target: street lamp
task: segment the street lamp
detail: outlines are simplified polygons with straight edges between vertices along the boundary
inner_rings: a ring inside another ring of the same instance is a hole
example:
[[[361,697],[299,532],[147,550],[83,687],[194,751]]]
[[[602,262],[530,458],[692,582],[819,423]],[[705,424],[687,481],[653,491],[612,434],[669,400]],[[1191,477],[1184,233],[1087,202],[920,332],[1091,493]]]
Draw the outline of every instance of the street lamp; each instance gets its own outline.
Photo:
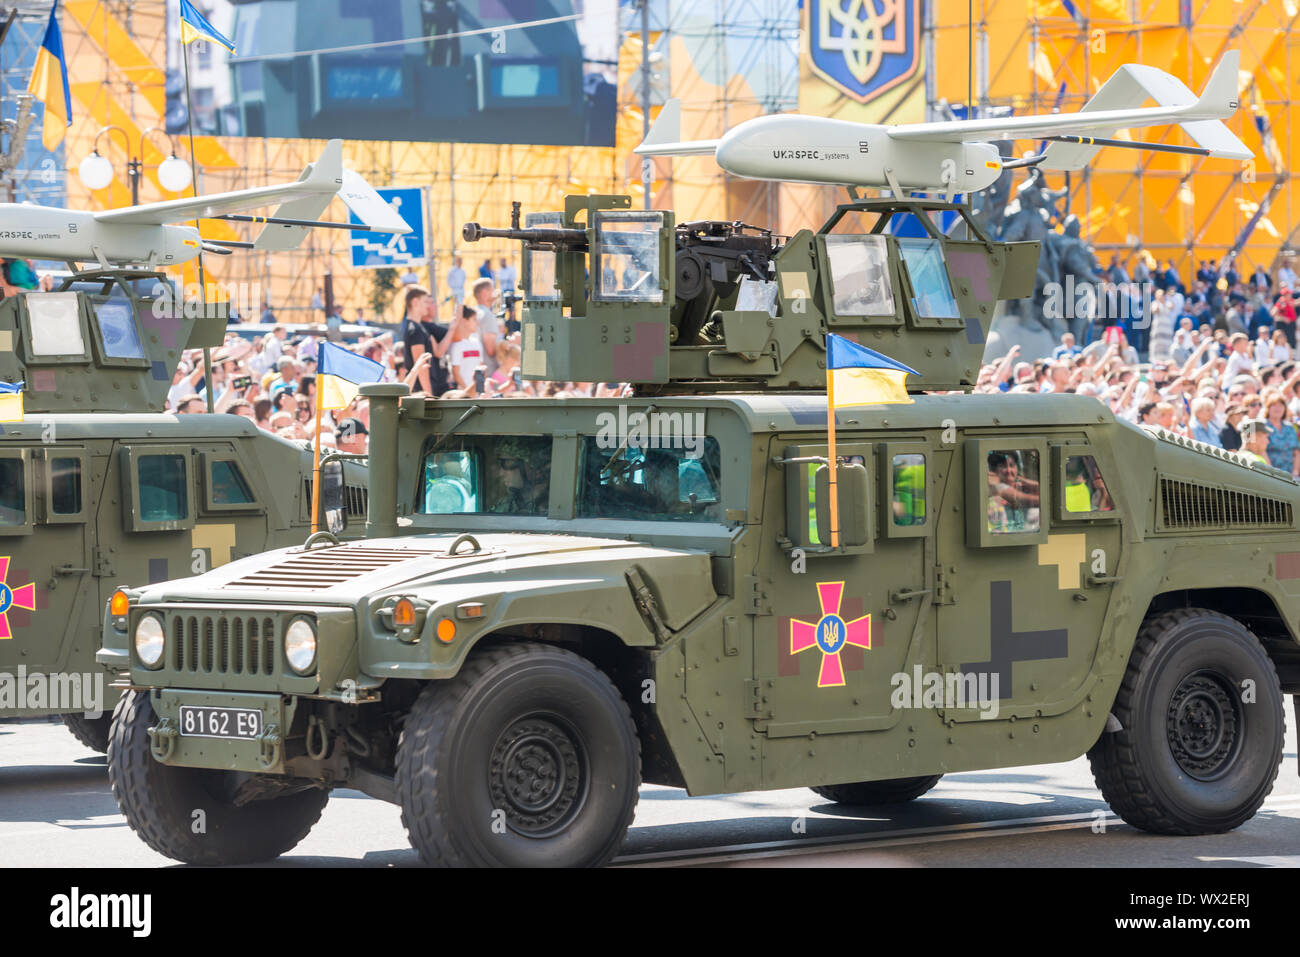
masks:
[[[78,169],[80,180],[91,190],[105,189],[114,179],[114,169],[111,161],[99,153],[98,149],[101,137],[114,130],[122,136],[126,153],[130,156],[130,139],[128,134],[118,126],[109,125],[102,128],[96,135],[91,154],[82,161]],[[151,127],[141,133],[138,154],[143,154],[145,141],[151,133],[162,133],[168,140],[169,157],[160,164],[157,171],[160,184],[168,192],[180,192],[190,185],[192,177],[190,164],[178,157],[172,139],[161,127]],[[133,205],[139,205],[139,187],[145,166],[138,155],[129,159],[128,169]]]

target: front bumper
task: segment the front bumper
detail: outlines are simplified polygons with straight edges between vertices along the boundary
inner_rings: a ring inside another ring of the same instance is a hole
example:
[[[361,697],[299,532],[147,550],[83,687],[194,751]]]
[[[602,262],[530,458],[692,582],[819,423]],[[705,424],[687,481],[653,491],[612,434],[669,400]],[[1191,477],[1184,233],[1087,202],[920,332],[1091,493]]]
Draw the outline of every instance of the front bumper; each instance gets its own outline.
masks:
[[[151,702],[158,721],[149,731],[153,756],[160,763],[176,766],[261,773],[285,773],[285,742],[289,737],[299,702],[297,698],[271,694],[255,694],[166,689],[152,692]],[[188,736],[181,733],[180,710],[182,706],[235,708],[261,711],[261,737],[249,739],[234,739]]]

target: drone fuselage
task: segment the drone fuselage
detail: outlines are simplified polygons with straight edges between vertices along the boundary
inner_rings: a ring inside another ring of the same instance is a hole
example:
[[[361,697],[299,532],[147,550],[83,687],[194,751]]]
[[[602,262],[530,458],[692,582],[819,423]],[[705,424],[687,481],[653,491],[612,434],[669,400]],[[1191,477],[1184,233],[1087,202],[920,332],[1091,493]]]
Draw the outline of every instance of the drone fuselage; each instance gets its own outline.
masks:
[[[77,262],[101,261],[110,264],[153,264],[157,266],[174,265],[192,260],[200,251],[199,231],[191,226],[106,223],[98,221],[93,212],[25,204],[0,204],[0,257]]]
[[[978,142],[904,142],[889,137],[886,127],[797,114],[780,114],[751,119],[725,134],[716,147],[716,163],[732,174],[748,178],[823,184],[890,188],[891,175],[903,189],[968,193],[988,188],[1002,172],[1002,159],[993,144]]]

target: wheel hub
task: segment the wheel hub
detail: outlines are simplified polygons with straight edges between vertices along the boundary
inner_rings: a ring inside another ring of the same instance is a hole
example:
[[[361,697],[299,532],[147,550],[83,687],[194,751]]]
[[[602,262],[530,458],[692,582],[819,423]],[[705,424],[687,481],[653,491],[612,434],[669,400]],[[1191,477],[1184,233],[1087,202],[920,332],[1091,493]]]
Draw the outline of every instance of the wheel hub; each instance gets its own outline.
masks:
[[[1233,759],[1239,737],[1241,715],[1237,701],[1217,678],[1204,673],[1196,673],[1183,679],[1172,695],[1167,716],[1167,736],[1175,760],[1186,773],[1195,778],[1205,780],[1217,776]]]
[[[577,814],[585,800],[587,771],[584,751],[579,741],[565,725],[549,716],[531,716],[515,722],[500,736],[493,750],[489,772],[489,786],[494,808],[504,811],[508,825],[517,832],[532,837],[546,837],[562,831]]]

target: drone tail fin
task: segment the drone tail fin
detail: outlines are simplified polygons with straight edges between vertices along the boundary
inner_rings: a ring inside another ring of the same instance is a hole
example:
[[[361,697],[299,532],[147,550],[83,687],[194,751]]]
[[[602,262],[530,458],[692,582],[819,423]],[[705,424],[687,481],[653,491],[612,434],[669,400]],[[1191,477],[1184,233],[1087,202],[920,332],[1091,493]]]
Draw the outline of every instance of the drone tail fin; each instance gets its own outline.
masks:
[[[1211,156],[1235,159],[1250,159],[1254,154],[1221,120],[1234,114],[1238,106],[1238,82],[1239,50],[1227,51],[1213,70],[1199,98],[1178,79],[1157,68],[1134,64],[1124,65],[1111,76],[1080,110],[1080,114],[1137,109],[1152,99],[1157,106],[1175,108],[1180,115],[1174,122],[1181,126],[1190,138],[1200,146],[1211,151]],[[1087,165],[1102,147],[1093,145],[1053,142],[1047,148],[1041,168],[1055,170],[1078,170]],[[1111,138],[1119,131],[1118,127],[1111,129],[1092,129],[1089,134],[1099,138]]]
[[[670,99],[665,103],[643,142],[633,150],[637,155],[648,156],[667,156],[714,155],[719,141],[709,140],[682,141],[680,132],[681,118],[681,104],[679,99]]]

